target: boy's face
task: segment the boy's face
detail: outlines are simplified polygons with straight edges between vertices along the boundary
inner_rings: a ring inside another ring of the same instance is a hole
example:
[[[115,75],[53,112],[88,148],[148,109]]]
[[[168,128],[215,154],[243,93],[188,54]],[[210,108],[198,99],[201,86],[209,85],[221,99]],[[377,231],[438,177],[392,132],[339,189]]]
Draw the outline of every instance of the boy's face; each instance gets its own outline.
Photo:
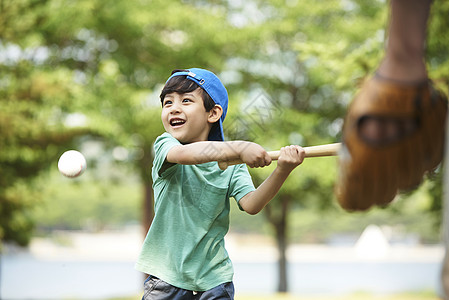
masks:
[[[166,131],[179,141],[184,144],[201,141],[207,141],[210,129],[210,112],[207,112],[204,106],[200,87],[192,92],[182,94],[172,93],[166,95],[162,103],[162,110],[161,117],[163,125]]]

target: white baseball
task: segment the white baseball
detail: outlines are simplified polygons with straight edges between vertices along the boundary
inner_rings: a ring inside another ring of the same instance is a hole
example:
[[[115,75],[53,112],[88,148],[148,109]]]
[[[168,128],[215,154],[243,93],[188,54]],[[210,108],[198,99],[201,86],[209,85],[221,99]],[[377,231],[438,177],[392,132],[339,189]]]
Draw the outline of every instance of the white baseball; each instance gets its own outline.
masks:
[[[83,173],[87,166],[86,160],[82,153],[75,150],[70,150],[63,153],[59,159],[58,164],[58,168],[61,174],[67,177],[73,178],[78,176]]]

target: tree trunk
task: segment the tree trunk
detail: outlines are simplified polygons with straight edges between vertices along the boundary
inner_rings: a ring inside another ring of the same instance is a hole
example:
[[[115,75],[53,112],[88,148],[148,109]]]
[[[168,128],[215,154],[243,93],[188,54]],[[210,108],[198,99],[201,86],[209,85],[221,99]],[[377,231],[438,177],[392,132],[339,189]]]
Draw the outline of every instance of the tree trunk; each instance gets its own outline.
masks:
[[[449,121],[446,128],[446,145],[445,156],[446,162],[444,165],[445,171],[444,169],[443,190],[443,204],[442,215],[443,213],[442,226],[443,240],[445,247],[445,254],[444,259],[442,263],[441,282],[442,289],[442,293],[441,297],[446,300],[449,299],[449,163],[447,160],[449,157]]]
[[[269,205],[265,207],[265,213],[269,221],[273,226],[275,230],[276,236],[275,238],[276,240],[279,256],[278,265],[278,292],[288,292],[288,280],[287,259],[286,255],[287,245],[287,217],[290,200],[290,196],[284,196],[279,199],[281,203],[280,207],[280,211],[277,215],[273,213],[273,208]]]
[[[152,183],[150,182],[144,182],[144,194],[142,206],[143,210],[142,217],[142,232],[144,237],[145,237],[150,227],[154,217],[154,205],[153,194]],[[150,274],[147,274],[143,273],[144,281],[148,276]]]
[[[154,217],[154,200],[152,184],[153,183],[151,173],[154,158],[151,149],[152,149],[153,141],[145,143],[141,148],[146,149],[143,156],[142,161],[138,163],[138,167],[140,171],[140,175],[143,186],[143,198],[142,207],[143,211],[142,216],[142,226],[143,236],[146,236]]]
[[[286,228],[284,227],[285,228],[278,227],[277,236],[276,238],[279,255],[278,266],[278,274],[279,278],[278,287],[278,292],[287,292],[288,290],[288,281],[287,266],[286,251],[287,247],[286,234]]]
[[[144,236],[146,235],[154,217],[154,208],[153,191],[151,182],[145,182],[144,185],[144,190],[143,209],[143,213],[142,228]]]

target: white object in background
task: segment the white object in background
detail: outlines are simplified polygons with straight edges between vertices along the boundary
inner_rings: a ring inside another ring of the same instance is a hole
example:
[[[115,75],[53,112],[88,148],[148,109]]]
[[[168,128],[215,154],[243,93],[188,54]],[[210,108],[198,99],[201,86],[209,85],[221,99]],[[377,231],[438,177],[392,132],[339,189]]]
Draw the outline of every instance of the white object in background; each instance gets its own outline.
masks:
[[[364,259],[381,259],[385,258],[390,247],[388,240],[385,236],[382,230],[376,225],[369,225],[363,232],[358,240],[355,245],[356,257]]]

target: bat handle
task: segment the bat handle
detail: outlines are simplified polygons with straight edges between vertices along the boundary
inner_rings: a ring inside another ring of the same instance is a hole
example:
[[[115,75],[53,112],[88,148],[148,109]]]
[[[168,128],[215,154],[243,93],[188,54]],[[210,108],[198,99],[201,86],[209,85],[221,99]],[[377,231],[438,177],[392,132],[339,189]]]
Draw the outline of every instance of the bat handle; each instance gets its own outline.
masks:
[[[335,143],[333,144],[320,145],[316,146],[304,147],[305,155],[306,158],[311,157],[335,156],[336,156],[341,148],[341,143]],[[225,161],[218,161],[218,165],[221,170],[225,170],[229,166],[243,163],[240,158],[235,160]],[[270,156],[272,160],[278,160],[281,151],[267,151],[268,155]]]

